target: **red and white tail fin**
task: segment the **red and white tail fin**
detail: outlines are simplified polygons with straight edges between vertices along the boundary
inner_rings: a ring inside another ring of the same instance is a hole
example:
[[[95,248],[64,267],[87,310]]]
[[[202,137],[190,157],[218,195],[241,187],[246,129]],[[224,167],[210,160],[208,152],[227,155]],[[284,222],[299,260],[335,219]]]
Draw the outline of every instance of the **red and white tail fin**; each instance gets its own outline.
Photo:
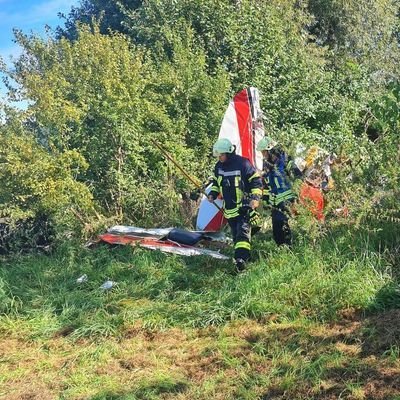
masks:
[[[264,137],[264,130],[262,118],[263,114],[260,107],[258,89],[250,87],[236,94],[230,103],[223,119],[219,134],[219,138],[228,138],[236,147],[236,153],[245,157],[258,169],[262,170],[262,157],[261,153],[256,151],[256,146],[260,140]]]

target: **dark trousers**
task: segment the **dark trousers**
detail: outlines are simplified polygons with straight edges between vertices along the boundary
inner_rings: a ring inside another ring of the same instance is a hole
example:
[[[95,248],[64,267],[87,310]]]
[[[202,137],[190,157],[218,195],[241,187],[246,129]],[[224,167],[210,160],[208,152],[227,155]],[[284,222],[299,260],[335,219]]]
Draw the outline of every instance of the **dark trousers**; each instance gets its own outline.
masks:
[[[273,237],[277,245],[281,245],[285,244],[290,246],[292,242],[292,237],[291,232],[288,221],[288,216],[290,212],[286,204],[282,202],[277,205],[279,206],[274,207],[271,212],[272,220],[273,233]]]
[[[232,234],[235,248],[235,252],[234,259],[242,259],[247,262],[250,258],[250,253],[251,227],[248,215],[241,215],[227,220],[231,229]]]

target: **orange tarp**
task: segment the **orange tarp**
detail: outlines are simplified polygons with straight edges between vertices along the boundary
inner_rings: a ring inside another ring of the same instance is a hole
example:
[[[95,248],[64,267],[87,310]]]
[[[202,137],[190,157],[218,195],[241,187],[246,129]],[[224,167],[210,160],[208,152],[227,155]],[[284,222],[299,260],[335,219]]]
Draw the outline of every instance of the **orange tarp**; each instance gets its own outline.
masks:
[[[304,182],[300,190],[300,202],[311,211],[310,212],[319,220],[322,221],[326,218],[323,213],[324,205],[324,199],[321,190],[305,182]]]

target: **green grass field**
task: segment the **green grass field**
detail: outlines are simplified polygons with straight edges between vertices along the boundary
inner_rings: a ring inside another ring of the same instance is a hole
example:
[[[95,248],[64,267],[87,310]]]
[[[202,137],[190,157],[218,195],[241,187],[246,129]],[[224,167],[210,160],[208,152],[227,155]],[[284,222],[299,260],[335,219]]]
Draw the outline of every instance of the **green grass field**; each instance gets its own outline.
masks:
[[[238,276],[232,274],[233,264],[206,258],[185,258],[136,248],[103,246],[90,250],[69,242],[50,255],[22,255],[0,260],[0,398],[9,399],[343,399],[400,399],[400,324],[399,251],[394,227],[387,225],[374,230],[340,221],[328,228],[314,227],[313,234],[307,236],[297,227],[296,243],[292,249],[277,249],[268,234],[261,234],[254,242],[254,261],[245,273]],[[118,283],[115,288],[105,292],[98,288],[108,278]],[[88,283],[77,284],[76,279],[83,274],[88,274]]]

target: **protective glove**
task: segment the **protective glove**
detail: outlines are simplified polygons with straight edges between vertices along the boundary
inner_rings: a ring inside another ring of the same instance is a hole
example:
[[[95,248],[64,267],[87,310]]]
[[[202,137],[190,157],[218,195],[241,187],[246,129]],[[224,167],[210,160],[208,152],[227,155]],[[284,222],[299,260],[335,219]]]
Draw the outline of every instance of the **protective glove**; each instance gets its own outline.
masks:
[[[253,227],[257,227],[261,226],[262,222],[262,220],[259,213],[255,210],[251,210],[249,214],[249,221],[251,226]]]

